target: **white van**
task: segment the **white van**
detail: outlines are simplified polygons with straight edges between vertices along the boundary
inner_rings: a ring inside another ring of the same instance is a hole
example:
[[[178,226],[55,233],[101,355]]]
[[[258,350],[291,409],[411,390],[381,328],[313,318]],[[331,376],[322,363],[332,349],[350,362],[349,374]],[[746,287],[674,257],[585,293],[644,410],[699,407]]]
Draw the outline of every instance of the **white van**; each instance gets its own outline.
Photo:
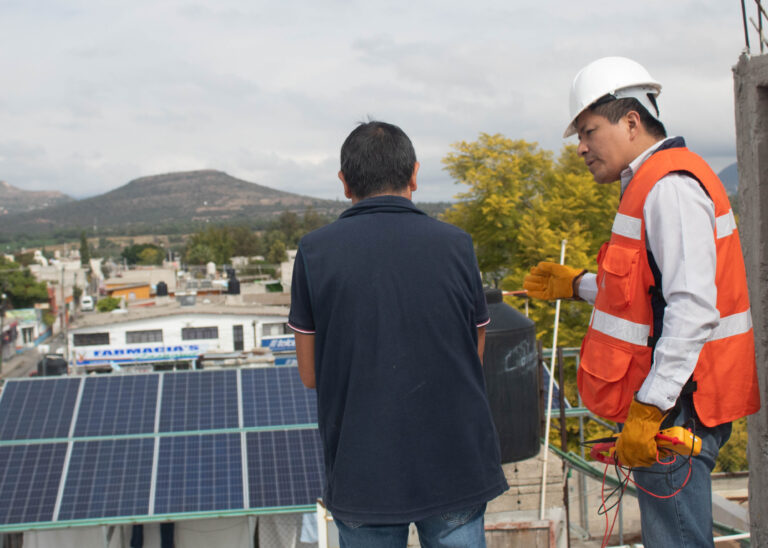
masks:
[[[94,311],[94,300],[92,296],[84,295],[81,299],[81,311]]]

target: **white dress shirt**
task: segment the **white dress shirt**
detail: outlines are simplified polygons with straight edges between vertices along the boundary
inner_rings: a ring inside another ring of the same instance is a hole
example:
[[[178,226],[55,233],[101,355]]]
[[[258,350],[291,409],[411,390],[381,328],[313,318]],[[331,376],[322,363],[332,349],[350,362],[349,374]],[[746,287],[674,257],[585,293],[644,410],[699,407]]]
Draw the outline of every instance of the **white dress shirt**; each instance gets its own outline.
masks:
[[[639,401],[656,406],[664,411],[672,407],[677,399],[683,386],[693,373],[700,351],[719,321],[719,313],[716,307],[717,291],[715,284],[716,264],[714,204],[698,182],[690,176],[674,173],[661,178],[647,196],[643,209],[647,244],[661,272],[663,296],[666,302],[662,333],[655,347],[652,367],[636,396]],[[660,141],[641,154],[621,174],[622,193],[637,170],[664,141]],[[597,293],[596,275],[587,273],[582,278],[578,287],[579,297],[593,304]]]

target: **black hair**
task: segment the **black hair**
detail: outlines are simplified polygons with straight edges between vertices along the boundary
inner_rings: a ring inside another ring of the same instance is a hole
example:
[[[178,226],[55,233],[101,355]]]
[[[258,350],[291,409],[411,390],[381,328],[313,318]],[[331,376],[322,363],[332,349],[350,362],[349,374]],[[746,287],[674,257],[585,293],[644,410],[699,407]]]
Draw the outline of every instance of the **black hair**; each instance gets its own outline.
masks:
[[[359,199],[378,194],[383,194],[389,191],[398,192],[407,188],[415,167],[416,156],[412,143],[406,134],[397,126],[379,121],[363,122],[349,134],[341,148],[341,171],[352,195]]]
[[[636,98],[630,97],[617,99],[611,95],[607,95],[594,102],[589,108],[590,111],[606,118],[613,124],[615,124],[630,111],[635,111],[639,114],[641,122],[650,135],[656,138],[667,138],[667,133],[665,127],[659,120],[652,116],[644,106]],[[652,95],[648,96],[654,106],[656,106],[655,99]]]

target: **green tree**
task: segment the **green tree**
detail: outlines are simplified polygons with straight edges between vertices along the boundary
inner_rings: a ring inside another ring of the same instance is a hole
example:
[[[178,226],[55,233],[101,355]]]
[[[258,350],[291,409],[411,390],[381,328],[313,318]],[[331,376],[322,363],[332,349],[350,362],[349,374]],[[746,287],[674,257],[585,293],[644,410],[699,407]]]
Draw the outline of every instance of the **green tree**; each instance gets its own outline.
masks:
[[[256,255],[260,253],[261,242],[257,234],[245,225],[240,225],[231,228],[230,231],[233,242],[233,256],[241,256],[248,257]]]
[[[196,244],[186,246],[184,253],[185,261],[189,264],[198,265],[202,265],[214,260],[215,254],[214,250],[208,245],[200,243],[194,243]]]
[[[265,258],[268,263],[276,264],[287,260],[286,245],[282,240],[278,239],[271,244],[269,249]]]
[[[184,257],[185,261],[189,264],[203,264],[212,261],[219,265],[229,263],[235,247],[235,242],[232,234],[230,228],[226,227],[208,226],[203,231],[193,234],[189,239],[185,248]]]
[[[120,307],[121,299],[113,297],[103,297],[98,300],[96,304],[96,308],[98,312],[110,312]]]
[[[80,251],[81,265],[86,266],[89,264],[91,256],[90,250],[87,239],[86,232],[82,230],[80,237]]]
[[[595,258],[602,242],[608,240],[612,220],[618,204],[618,185],[597,185],[578,156],[574,146],[565,146],[556,161],[550,151],[540,150],[536,144],[495,135],[481,134],[476,142],[454,144],[455,151],[444,159],[445,168],[457,182],[468,186],[469,190],[457,196],[460,201],[444,213],[443,219],[462,228],[471,234],[475,243],[479,266],[487,283],[509,290],[521,290],[523,279],[532,266],[543,260],[559,262],[561,242],[566,239],[566,264],[594,270]],[[586,331],[590,307],[578,301],[562,301],[558,345],[577,346]],[[537,325],[537,336],[551,347],[555,303],[531,300],[528,312]],[[522,308],[522,301],[508,298],[511,305]]]
[[[144,244],[133,244],[126,247],[122,250],[121,255],[129,265],[144,264],[162,264],[162,261],[165,255],[163,248],[154,244],[146,243]],[[142,253],[147,250],[151,250],[151,252],[144,254],[143,259],[146,260],[152,260],[156,262],[142,262]]]
[[[76,305],[79,305],[80,301],[80,299],[83,293],[83,289],[76,285],[74,285],[72,289],[73,299]]]
[[[25,267],[29,266],[34,263],[34,253],[31,251],[27,252],[21,252],[16,254],[14,258],[16,263],[21,266]]]
[[[162,265],[164,257],[164,252],[161,248],[154,246],[156,247],[148,247],[139,252],[138,256],[138,260],[137,264],[142,265]]]
[[[28,269],[13,261],[9,261],[4,257],[0,256],[0,288],[6,295],[13,308],[30,308],[36,303],[43,303],[49,300],[47,285],[45,282],[38,282]]]
[[[475,243],[480,268],[487,280],[496,285],[507,276],[509,270],[521,264],[519,233],[523,214],[531,207],[531,200],[540,193],[553,179],[553,167],[550,152],[538,149],[537,145],[520,140],[512,140],[498,134],[492,135],[482,133],[476,142],[461,142],[454,145],[455,152],[450,153],[443,161],[445,168],[455,181],[468,186],[469,190],[458,195],[458,202],[444,214],[445,220],[462,228],[472,235]]]
[[[744,417],[737,420],[732,423],[732,431],[728,442],[721,449],[719,453],[715,469],[716,472],[733,472],[749,470],[746,448],[748,439],[747,428],[747,419]]]

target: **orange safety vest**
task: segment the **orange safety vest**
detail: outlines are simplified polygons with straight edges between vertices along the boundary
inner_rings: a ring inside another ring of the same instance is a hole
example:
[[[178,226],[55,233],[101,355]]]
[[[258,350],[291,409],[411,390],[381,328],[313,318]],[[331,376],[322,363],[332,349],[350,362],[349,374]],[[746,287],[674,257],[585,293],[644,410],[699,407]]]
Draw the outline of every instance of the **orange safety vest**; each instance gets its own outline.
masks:
[[[661,178],[672,172],[685,172],[700,182],[714,203],[715,219],[717,309],[721,318],[700,353],[693,375],[697,388],[693,395],[694,406],[701,422],[707,426],[715,426],[756,412],[760,407],[753,332],[744,262],[734,216],[723,185],[704,160],[686,148],[671,148],[656,152],[641,165],[626,189],[613,224],[611,237],[598,253],[597,294],[588,331],[582,343],[577,382],[584,404],[597,415],[620,423],[626,419],[631,400],[650,371],[653,354],[651,335],[654,331],[651,292],[655,283],[646,248],[646,235],[643,207],[648,193]]]

